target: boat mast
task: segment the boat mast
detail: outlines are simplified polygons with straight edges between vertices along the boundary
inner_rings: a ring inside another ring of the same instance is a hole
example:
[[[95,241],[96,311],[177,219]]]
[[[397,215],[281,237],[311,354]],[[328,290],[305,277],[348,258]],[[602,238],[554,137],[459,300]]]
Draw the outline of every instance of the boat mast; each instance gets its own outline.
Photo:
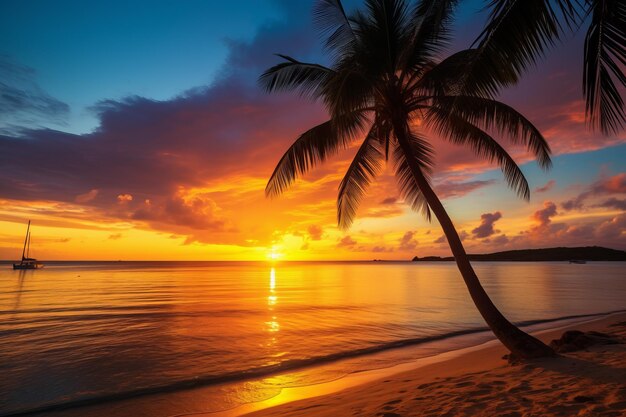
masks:
[[[31,236],[29,232],[28,233],[28,241],[26,253],[26,257],[29,258],[30,256],[29,254],[30,250]]]
[[[29,235],[30,223],[30,219],[28,222],[27,231],[24,244],[23,252],[22,257],[22,262],[25,258],[25,253],[28,240]]]

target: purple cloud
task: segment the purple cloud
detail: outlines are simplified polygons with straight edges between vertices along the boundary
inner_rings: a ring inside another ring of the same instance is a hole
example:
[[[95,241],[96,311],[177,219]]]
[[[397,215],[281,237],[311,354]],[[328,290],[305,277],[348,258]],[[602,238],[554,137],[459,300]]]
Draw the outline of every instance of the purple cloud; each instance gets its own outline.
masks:
[[[486,213],[481,215],[481,223],[479,226],[472,230],[472,234],[477,238],[486,238],[498,232],[494,228],[494,223],[502,217],[502,213],[498,211],[493,213]]]
[[[598,196],[607,195],[626,194],[626,173],[620,173],[609,177],[602,178],[592,184],[583,192],[574,198],[566,201],[562,203],[562,207],[566,210],[580,209],[584,208],[585,203],[589,198]],[[617,201],[615,198],[606,200],[615,204]]]
[[[625,210],[626,212],[626,199],[623,199],[611,198],[607,200],[595,206],[598,206],[596,207],[612,208],[620,210]]]
[[[540,187],[535,188],[534,192],[535,191],[537,193],[542,193],[546,192],[550,190],[556,185],[556,181],[554,180],[549,180],[546,184]]]
[[[434,240],[433,243],[440,244],[447,243],[447,239],[446,239],[445,235],[441,235],[441,236]],[[466,239],[469,235],[465,230],[461,230],[458,234],[459,234],[459,237],[462,241]]]
[[[400,240],[398,248],[400,250],[412,250],[416,248],[418,244],[417,240],[415,238],[414,240],[415,231],[407,231]]]
[[[451,198],[461,197],[476,190],[496,183],[496,180],[478,180],[474,181],[463,182],[447,181],[435,185],[435,190],[440,198],[444,199]]]
[[[541,229],[547,227],[551,222],[551,218],[557,215],[557,208],[555,204],[549,200],[544,203],[544,208],[536,211],[532,217],[538,223],[536,227],[537,229]]]

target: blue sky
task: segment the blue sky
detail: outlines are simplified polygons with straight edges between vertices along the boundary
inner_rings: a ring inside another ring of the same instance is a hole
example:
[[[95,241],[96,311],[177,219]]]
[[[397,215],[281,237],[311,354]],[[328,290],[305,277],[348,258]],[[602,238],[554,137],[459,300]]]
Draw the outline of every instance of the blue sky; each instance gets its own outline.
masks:
[[[48,229],[49,257],[66,256],[57,243],[68,239],[74,250],[119,259],[116,250],[152,247],[152,251],[135,253],[135,259],[171,258],[171,252],[182,259],[256,259],[280,247],[297,259],[405,258],[418,248],[422,254],[446,254],[447,247],[439,243],[437,230],[401,202],[391,175],[374,184],[351,231],[336,228],[335,200],[338,181],[342,178],[349,154],[344,154],[309,174],[281,199],[267,201],[262,190],[278,159],[298,134],[325,119],[323,107],[291,94],[266,95],[256,83],[257,76],[279,60],[274,53],[283,53],[305,60],[327,62],[312,23],[312,1],[252,0],[233,2],[195,1],[0,1],[0,209],[0,231],[0,254],[0,258],[21,244],[23,222],[31,218]],[[434,184],[459,229],[467,234],[466,244],[471,251],[570,244],[599,244],[626,248],[626,136],[622,133],[606,137],[585,126],[581,82],[583,29],[575,35],[567,35],[514,87],[503,92],[500,98],[520,111],[540,129],[553,149],[554,168],[546,174],[522,150],[511,147],[534,190],[530,202],[523,202],[505,187],[500,171],[473,157],[472,152],[437,139],[437,168]],[[485,1],[460,1],[451,51],[469,47],[484,23],[485,13],[479,13]],[[499,211],[490,237],[472,236],[472,230]],[[361,0],[345,1],[348,11],[361,6]]]
[[[55,127],[73,133],[87,133],[98,125],[98,117],[89,108],[101,100],[116,100],[135,95],[158,100],[169,99],[190,89],[210,85],[224,68],[232,42],[249,42],[261,27],[285,19],[287,14],[296,10],[308,16],[313,4],[307,0],[246,0],[231,2],[192,0],[181,2],[159,0],[151,1],[124,1],[90,2],[74,0],[47,1],[41,0],[6,0],[0,3],[0,56],[17,66],[34,69],[33,79],[45,92],[69,106],[70,112],[64,118],[38,122],[44,126]],[[464,24],[478,19],[477,12],[482,7],[479,1],[470,1],[456,16],[461,28],[459,44],[468,44],[477,31]],[[360,4],[359,0],[346,1],[346,9],[351,10]]]
[[[87,109],[98,101],[137,95],[159,100],[169,99],[191,88],[210,84],[222,67],[228,54],[228,43],[233,40],[249,41],[262,24],[283,18],[284,14],[278,4],[270,0],[246,0],[234,2],[219,2],[194,0],[179,2],[158,0],[152,1],[41,1],[8,0],[0,2],[0,53],[16,64],[34,69],[36,82],[50,95],[70,105],[71,113],[65,130],[75,133],[84,133],[93,129],[98,123],[97,117]]]

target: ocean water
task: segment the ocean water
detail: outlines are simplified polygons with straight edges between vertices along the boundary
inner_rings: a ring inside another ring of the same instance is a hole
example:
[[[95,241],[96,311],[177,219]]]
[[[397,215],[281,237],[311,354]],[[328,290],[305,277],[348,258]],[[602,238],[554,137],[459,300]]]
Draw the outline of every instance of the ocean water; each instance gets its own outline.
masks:
[[[448,336],[484,329],[454,263],[366,262],[286,262],[272,263],[222,262],[57,262],[35,271],[13,271],[5,264],[0,269],[0,417],[21,411],[53,409],[88,404],[107,404],[115,400],[153,393],[185,393],[191,388],[215,386],[214,391],[201,404],[173,405],[175,409],[191,412],[214,411],[274,395],[281,386],[318,382],[345,374],[329,365],[323,372],[298,373],[304,366],[327,363],[339,358],[359,358],[364,354],[436,339],[443,345]],[[594,262],[583,265],[560,263],[482,263],[474,264],[481,281],[496,304],[511,321],[526,324],[542,320],[626,310],[626,264]],[[278,380],[273,375],[290,370],[292,377]],[[114,415],[106,411],[75,415]],[[225,383],[239,384],[235,390],[225,388]],[[173,415],[162,407],[162,415]],[[159,415],[154,409],[145,415]]]

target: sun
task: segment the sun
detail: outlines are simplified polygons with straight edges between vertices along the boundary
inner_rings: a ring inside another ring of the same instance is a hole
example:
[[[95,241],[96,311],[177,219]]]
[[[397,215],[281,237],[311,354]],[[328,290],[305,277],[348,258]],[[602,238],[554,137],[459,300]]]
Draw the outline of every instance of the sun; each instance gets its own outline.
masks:
[[[273,261],[275,261],[283,257],[283,254],[279,252],[277,248],[274,245],[267,254],[267,258]]]
[[[281,256],[282,255],[273,251],[268,254],[268,258],[270,258],[272,260],[278,260]]]

